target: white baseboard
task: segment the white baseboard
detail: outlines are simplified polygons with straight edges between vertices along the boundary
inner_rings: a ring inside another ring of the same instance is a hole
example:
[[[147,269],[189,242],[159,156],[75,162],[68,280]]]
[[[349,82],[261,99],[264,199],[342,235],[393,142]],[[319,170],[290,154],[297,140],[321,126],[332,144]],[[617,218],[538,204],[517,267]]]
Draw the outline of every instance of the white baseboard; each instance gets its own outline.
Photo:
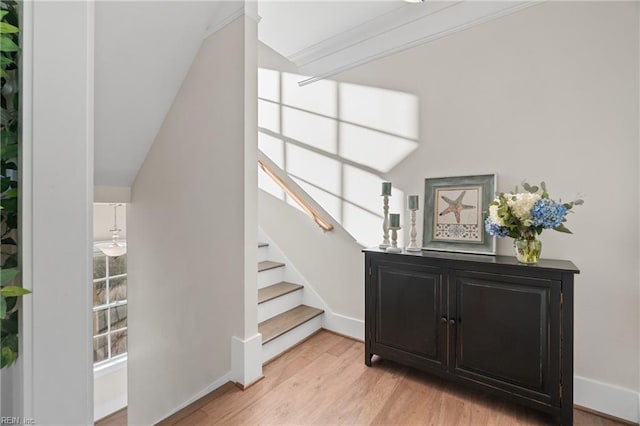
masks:
[[[232,378],[233,381],[244,386],[252,383],[262,377],[262,335],[259,333],[245,340],[232,336],[231,346]]]
[[[229,371],[206,387],[197,393],[186,401],[181,404],[162,416],[156,419],[152,424],[156,424],[163,420],[164,420],[186,407],[220,387],[225,384],[232,380],[232,371]]]
[[[640,421],[640,393],[632,390],[578,376],[574,376],[574,404],[622,419],[637,423]]]
[[[362,341],[364,340],[364,321],[353,318],[335,313],[328,310],[325,310],[323,321],[323,328]]]

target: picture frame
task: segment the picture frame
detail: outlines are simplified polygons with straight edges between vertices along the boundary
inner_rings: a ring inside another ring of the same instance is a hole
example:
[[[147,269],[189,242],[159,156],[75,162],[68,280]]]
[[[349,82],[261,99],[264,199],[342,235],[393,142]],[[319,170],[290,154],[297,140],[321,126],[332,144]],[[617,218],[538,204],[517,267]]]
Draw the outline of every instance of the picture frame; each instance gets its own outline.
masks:
[[[496,174],[491,174],[435,178],[425,178],[423,237],[423,250],[433,250],[495,255],[495,237],[491,236],[485,231],[484,222],[488,215],[488,208],[496,193]]]

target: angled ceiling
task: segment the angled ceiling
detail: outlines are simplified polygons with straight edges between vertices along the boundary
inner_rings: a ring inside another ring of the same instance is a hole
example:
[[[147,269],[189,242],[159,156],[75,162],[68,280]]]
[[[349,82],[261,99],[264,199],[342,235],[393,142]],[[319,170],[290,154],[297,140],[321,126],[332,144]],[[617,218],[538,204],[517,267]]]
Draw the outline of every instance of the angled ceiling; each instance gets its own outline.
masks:
[[[242,9],[243,2],[202,0],[198,1],[166,0],[120,1],[107,0],[95,2],[95,185],[114,186],[130,186],[143,162],[204,37]],[[450,1],[409,4],[402,0],[317,1],[295,1],[265,0],[258,3],[260,40],[298,65],[301,73],[311,76],[311,81],[474,25],[536,3],[529,1]]]
[[[97,1],[95,7],[95,116],[94,179],[95,185],[116,186],[130,186],[134,179],[194,58],[208,27],[219,17],[226,18],[241,6],[233,2],[185,1]]]

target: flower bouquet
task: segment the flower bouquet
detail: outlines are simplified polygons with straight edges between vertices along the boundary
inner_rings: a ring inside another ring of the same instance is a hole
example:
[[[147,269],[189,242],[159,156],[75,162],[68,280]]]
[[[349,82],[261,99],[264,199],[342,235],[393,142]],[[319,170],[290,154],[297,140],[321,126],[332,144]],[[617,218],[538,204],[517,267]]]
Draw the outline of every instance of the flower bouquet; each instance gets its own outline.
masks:
[[[500,193],[489,205],[489,215],[485,221],[485,229],[490,235],[498,237],[510,237],[514,239],[514,245],[517,259],[522,263],[533,264],[537,263],[541,250],[541,242],[535,238],[545,229],[553,229],[560,232],[572,233],[565,225],[567,213],[575,206],[583,204],[583,200],[579,199],[565,203],[560,200],[556,202],[550,198],[544,182],[537,186],[532,186],[525,182],[522,186],[526,192],[518,192],[517,186],[513,193]]]

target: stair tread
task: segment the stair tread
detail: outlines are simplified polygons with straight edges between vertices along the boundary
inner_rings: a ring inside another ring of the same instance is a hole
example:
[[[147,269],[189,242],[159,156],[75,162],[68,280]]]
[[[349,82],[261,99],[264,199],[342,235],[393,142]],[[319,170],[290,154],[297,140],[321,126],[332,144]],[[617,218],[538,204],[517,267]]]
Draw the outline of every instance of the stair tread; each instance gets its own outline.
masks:
[[[258,248],[267,247],[269,246],[269,244],[264,242],[258,242]]]
[[[268,270],[285,266],[285,264],[283,263],[271,261],[261,261],[263,262],[258,262],[258,272],[260,272]]]
[[[323,310],[305,305],[299,305],[299,306],[262,322],[258,326],[258,330],[262,335],[262,343],[264,344],[284,334],[298,326],[310,320],[323,313]]]
[[[267,287],[262,288],[258,290],[258,304],[265,302],[290,293],[303,288],[303,286],[298,284],[291,283],[283,281],[284,282],[277,283]]]

